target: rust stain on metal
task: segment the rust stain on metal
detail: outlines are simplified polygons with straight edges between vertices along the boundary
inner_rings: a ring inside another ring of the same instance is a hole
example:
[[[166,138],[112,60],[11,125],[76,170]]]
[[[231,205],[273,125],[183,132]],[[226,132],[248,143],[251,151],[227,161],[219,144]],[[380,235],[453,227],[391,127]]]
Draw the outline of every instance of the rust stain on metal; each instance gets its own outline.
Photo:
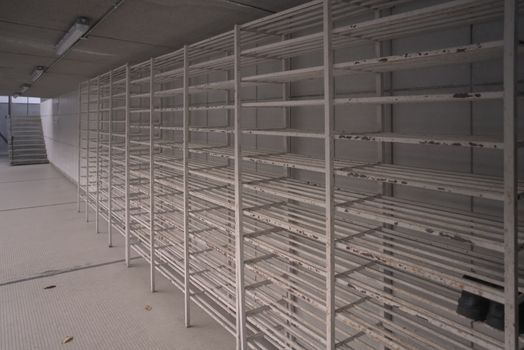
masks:
[[[455,93],[454,95],[453,93],[453,98],[467,98],[472,97],[472,94],[468,93]]]

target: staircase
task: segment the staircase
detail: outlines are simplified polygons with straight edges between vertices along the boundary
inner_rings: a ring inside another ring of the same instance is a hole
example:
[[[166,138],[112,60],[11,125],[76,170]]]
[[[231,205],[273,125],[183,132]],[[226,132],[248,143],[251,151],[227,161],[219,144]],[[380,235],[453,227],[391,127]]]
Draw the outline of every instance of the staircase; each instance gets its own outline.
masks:
[[[10,131],[11,133],[9,149],[9,156],[11,165],[18,165],[37,164],[48,163],[41,121],[40,116],[14,117],[14,115],[11,119]]]

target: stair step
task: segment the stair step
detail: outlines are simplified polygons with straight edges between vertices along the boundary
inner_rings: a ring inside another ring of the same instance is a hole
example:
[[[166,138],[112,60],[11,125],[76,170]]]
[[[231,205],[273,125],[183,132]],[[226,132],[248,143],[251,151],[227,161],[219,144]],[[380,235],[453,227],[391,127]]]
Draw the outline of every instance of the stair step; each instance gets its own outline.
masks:
[[[40,128],[33,128],[29,129],[15,129],[11,132],[14,134],[18,133],[23,134],[28,133],[41,132],[42,129]]]
[[[42,162],[48,162],[48,161],[47,157],[26,157],[24,158],[12,158],[12,162],[33,162],[37,161]]]
[[[24,135],[20,136],[14,135],[13,139],[14,143],[21,143],[36,142],[40,143],[44,142],[44,138],[43,135]]]
[[[15,130],[11,133],[14,135],[19,135],[36,134],[41,134],[41,132],[42,132],[40,128],[36,128],[32,130]]]
[[[30,143],[37,144],[44,144],[44,137],[20,137],[16,138],[16,136],[13,140],[13,144],[20,144],[18,145],[25,144],[32,144]]]
[[[32,158],[28,158],[26,159],[14,159],[10,162],[13,164],[26,164],[43,163],[47,163],[49,162],[48,159],[44,158],[38,158],[30,159]]]
[[[18,144],[14,143],[11,148],[14,149],[23,149],[32,148],[45,149],[45,144],[40,142],[31,142],[33,143],[28,143]]]
[[[43,147],[28,147],[24,148],[12,148],[12,152],[23,153],[32,152],[41,153],[45,153],[46,151],[47,150]]]
[[[43,142],[29,142],[25,143],[15,143],[13,144],[13,148],[18,148],[16,149],[25,148],[45,148],[45,143]]]
[[[11,161],[11,165],[22,165],[41,164],[48,164],[49,162],[48,160],[34,159],[35,160],[31,160],[15,161],[16,160]]]
[[[13,145],[17,145],[36,144],[45,144],[44,139],[44,138],[25,139],[18,138],[14,138]]]
[[[42,136],[38,137],[14,137],[14,143],[27,143],[31,142],[42,143],[44,142],[44,137]]]
[[[13,149],[13,154],[25,154],[29,153],[34,154],[46,154],[46,150],[42,148],[26,148],[24,149]]]
[[[20,150],[30,150],[32,149],[45,150],[45,146],[43,145],[22,145],[24,146],[17,145],[19,146],[14,146],[13,149]]]
[[[36,137],[43,138],[43,136],[40,131],[40,133],[36,133],[32,135],[24,134],[21,135],[13,134],[13,137],[20,139],[30,140],[31,139]]]
[[[26,123],[11,123],[11,127],[12,129],[21,128],[30,128],[39,127],[42,125],[40,121],[36,122]]]
[[[16,129],[12,130],[12,134],[20,134],[33,133],[37,132],[35,133],[41,132],[41,128],[36,128],[32,129]]]
[[[41,135],[37,134],[33,135],[13,135],[14,140],[29,141],[30,141],[34,139],[40,140],[39,141],[44,139],[44,137],[40,134]]]
[[[11,153],[15,156],[16,156],[20,155],[23,156],[27,154],[32,154],[45,155],[47,154],[45,150],[39,149],[28,149],[24,150],[20,150],[14,151]]]
[[[46,158],[47,156],[47,154],[46,153],[38,152],[29,152],[25,153],[12,153],[14,159],[15,158],[26,158],[30,157],[39,158]]]

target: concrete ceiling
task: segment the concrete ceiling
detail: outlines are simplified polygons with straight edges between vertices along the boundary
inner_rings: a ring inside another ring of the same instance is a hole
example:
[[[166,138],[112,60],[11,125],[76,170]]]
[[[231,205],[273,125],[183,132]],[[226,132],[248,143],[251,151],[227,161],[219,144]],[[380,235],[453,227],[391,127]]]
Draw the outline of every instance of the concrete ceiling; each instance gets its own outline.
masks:
[[[126,0],[91,32],[87,38],[80,41],[55,64],[58,57],[53,47],[67,31],[77,16],[86,16],[94,23],[113,7],[117,0],[23,0],[9,1],[0,1],[0,95],[9,95],[17,92],[22,84],[31,82],[31,73],[35,66],[52,66],[31,88],[25,95],[50,98],[77,88],[79,82],[127,62],[135,62],[180,48],[183,44],[189,44],[231,29],[234,24],[241,24],[302,3],[307,0]]]

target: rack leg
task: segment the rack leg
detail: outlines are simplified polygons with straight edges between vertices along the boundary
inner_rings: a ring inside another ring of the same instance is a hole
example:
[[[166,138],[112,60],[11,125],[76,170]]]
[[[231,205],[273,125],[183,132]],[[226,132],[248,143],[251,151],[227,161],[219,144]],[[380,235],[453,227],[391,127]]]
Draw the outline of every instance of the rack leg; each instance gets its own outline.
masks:
[[[336,310],[335,301],[335,241],[334,224],[335,220],[334,201],[334,184],[335,180],[333,171],[334,165],[334,139],[333,135],[334,119],[334,107],[333,103],[334,93],[333,63],[332,32],[331,0],[324,0],[323,5],[323,54],[324,76],[324,119],[325,141],[324,147],[325,157],[325,206],[326,264],[326,350],[334,350],[336,342],[335,335],[335,314]]]
[[[510,350],[518,349],[518,341],[519,331],[518,316],[519,312],[517,281],[518,269],[517,232],[518,228],[517,211],[518,207],[517,196],[517,148],[516,144],[517,138],[517,107],[516,103],[517,85],[516,77],[518,38],[518,9],[516,0],[505,0],[504,29],[504,243],[505,247],[504,262],[505,323],[505,349]]]

